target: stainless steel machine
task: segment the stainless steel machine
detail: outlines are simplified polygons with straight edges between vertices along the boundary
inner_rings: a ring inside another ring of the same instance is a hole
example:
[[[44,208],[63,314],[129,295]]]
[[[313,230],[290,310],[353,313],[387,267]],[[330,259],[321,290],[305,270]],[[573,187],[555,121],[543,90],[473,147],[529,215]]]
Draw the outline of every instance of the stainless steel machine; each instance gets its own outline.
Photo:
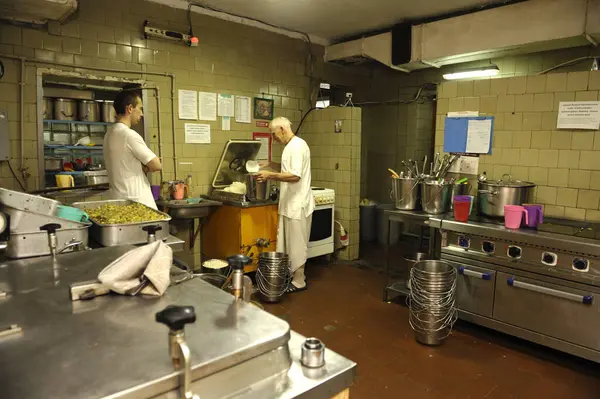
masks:
[[[558,219],[546,221],[535,230],[530,229],[508,230],[498,221],[487,219],[474,219],[466,223],[458,222],[448,217],[439,217],[434,223],[440,225],[442,239],[441,258],[455,267],[458,271],[457,301],[459,308],[459,318],[553,348],[595,361],[600,363],[600,342],[598,338],[600,303],[600,230],[598,225]]]
[[[193,278],[170,286],[162,297],[133,297],[118,295],[95,296],[88,300],[70,300],[69,289],[74,283],[94,279],[105,266],[134,247],[130,246],[117,246],[67,254],[54,258],[47,257],[26,259],[0,263],[0,289],[5,293],[0,299],[0,371],[2,398],[44,397],[67,398],[203,398],[329,398],[347,389],[353,382],[356,364],[328,349],[317,339],[308,340],[292,331],[286,322],[199,279]]]

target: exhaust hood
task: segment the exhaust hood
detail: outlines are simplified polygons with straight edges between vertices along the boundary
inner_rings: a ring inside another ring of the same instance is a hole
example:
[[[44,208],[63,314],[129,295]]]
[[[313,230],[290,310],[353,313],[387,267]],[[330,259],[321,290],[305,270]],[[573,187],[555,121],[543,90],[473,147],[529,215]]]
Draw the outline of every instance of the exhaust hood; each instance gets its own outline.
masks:
[[[38,25],[42,25],[48,22],[49,20],[63,22],[77,10],[79,0],[0,0],[0,18],[9,21]]]
[[[531,0],[523,2],[423,24],[405,24],[394,27],[390,32],[327,46],[324,57],[325,61],[349,65],[375,60],[394,69],[406,72],[427,68],[487,59],[496,57],[538,52],[593,44],[597,45],[600,40],[600,0]]]

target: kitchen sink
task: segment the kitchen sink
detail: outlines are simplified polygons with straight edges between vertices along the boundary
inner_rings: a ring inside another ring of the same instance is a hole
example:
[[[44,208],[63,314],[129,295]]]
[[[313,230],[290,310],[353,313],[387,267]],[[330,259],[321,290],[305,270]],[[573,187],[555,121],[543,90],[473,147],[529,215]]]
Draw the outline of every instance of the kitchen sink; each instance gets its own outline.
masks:
[[[213,207],[217,207],[223,204],[221,202],[205,199],[198,203],[189,203],[185,200],[170,200],[168,201],[160,200],[155,203],[160,208],[166,207],[165,212],[169,214],[174,219],[190,219],[207,217],[210,213]]]

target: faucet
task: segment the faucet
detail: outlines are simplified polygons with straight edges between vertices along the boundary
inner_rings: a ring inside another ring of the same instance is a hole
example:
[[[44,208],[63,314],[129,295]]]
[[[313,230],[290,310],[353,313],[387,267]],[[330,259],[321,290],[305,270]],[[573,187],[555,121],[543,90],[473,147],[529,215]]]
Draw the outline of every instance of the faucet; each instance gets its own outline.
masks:
[[[185,324],[194,323],[196,319],[195,311],[193,306],[176,306],[170,305],[155,315],[157,322],[167,325],[169,328],[169,351],[175,370],[182,370],[180,377],[180,398],[185,399],[199,399],[199,396],[192,393],[190,387],[192,381],[191,370],[191,352],[185,340],[185,332],[184,330]]]
[[[70,249],[74,249],[72,250],[75,251],[75,247],[78,251],[83,243],[83,241],[81,240],[77,240],[74,238],[73,238],[57,253],[60,254],[61,254]]]

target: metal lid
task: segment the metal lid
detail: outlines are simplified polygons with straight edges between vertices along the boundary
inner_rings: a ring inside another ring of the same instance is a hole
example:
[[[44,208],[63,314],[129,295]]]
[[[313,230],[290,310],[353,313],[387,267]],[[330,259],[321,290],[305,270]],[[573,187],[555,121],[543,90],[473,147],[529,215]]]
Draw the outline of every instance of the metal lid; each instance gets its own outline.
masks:
[[[485,184],[494,187],[504,187],[521,188],[534,187],[537,185],[532,182],[513,180],[510,174],[503,175],[501,180],[482,180],[478,181],[482,184]],[[508,180],[504,180],[505,177],[508,177]]]
[[[255,160],[261,145],[261,141],[237,139],[232,139],[226,143],[223,151],[212,182],[212,188],[224,188],[236,181],[244,181],[245,167],[246,160]]]

